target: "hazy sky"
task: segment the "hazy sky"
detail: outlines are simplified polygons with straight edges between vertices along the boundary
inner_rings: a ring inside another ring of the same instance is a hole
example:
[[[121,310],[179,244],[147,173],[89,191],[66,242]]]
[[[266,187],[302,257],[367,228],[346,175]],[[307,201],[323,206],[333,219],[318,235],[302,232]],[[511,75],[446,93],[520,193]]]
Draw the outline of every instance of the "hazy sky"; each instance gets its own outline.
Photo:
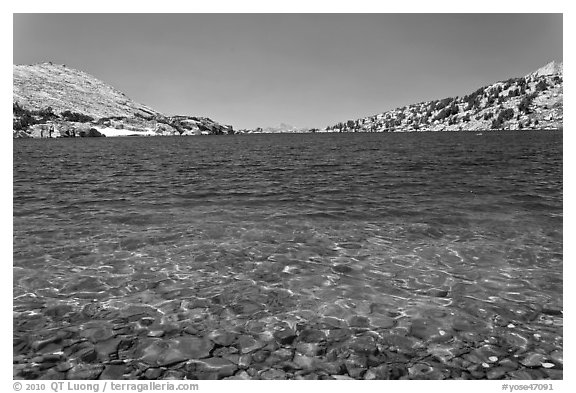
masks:
[[[346,120],[374,114],[415,102],[466,94],[484,85],[511,77],[525,75],[552,60],[562,61],[562,14],[14,14],[13,59],[14,65],[50,61],[86,71],[123,92],[133,99],[165,113],[205,116],[237,128],[276,125],[282,122],[298,126],[322,127]]]

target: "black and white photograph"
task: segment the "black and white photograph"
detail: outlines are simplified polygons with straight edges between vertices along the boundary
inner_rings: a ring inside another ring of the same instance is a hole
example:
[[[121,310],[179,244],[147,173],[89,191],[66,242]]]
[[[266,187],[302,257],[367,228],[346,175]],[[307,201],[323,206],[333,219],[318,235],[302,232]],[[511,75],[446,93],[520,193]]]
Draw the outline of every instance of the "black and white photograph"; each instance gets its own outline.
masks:
[[[137,7],[130,13],[13,12],[13,101],[12,174],[12,305],[4,314],[12,316],[12,380],[6,390],[87,391],[153,389],[202,390],[204,380],[274,380],[290,389],[302,389],[287,380],[317,381],[313,389],[332,388],[346,380],[365,381],[348,387],[383,391],[392,380],[499,381],[487,391],[562,390],[564,341],[563,218],[563,13],[545,12],[514,13],[260,12],[139,13]]]

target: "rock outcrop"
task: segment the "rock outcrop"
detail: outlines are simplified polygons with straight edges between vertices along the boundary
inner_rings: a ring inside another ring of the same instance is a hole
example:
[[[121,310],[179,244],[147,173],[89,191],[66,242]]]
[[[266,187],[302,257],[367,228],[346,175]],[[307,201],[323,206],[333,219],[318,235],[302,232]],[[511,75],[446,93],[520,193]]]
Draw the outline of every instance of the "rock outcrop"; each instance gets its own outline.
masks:
[[[320,132],[391,132],[503,130],[563,129],[563,63],[552,62],[525,77],[513,78],[480,88],[464,97],[456,97],[418,103],[364,118],[339,123],[325,128]]]
[[[222,125],[209,118],[192,116],[167,116],[149,107],[133,101],[124,94],[87,73],[64,66],[50,63],[44,63],[33,65],[13,65],[13,136],[17,138],[25,137],[46,138],[106,136],[133,136],[224,134],[234,133],[232,126]]]

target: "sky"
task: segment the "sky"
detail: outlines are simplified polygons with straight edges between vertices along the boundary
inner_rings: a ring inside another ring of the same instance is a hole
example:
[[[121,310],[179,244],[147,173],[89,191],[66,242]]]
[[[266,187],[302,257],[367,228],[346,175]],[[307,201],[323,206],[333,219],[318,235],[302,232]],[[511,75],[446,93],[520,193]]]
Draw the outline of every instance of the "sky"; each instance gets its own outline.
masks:
[[[529,73],[553,60],[563,61],[563,14],[371,14],[13,14],[13,64],[29,64],[50,61],[87,72],[118,89],[134,100],[164,113],[209,117],[220,123],[233,125],[235,129],[274,126],[284,122],[299,127],[324,127],[338,122],[376,114],[412,103],[466,94],[484,85]]]

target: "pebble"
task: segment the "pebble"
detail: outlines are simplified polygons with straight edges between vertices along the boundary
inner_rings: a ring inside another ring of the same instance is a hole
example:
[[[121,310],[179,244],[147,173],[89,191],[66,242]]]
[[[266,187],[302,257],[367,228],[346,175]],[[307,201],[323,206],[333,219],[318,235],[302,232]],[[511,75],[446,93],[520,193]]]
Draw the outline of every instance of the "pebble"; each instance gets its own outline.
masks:
[[[366,317],[362,316],[355,315],[348,320],[348,323],[350,327],[362,328],[366,328],[370,327],[370,319]]]
[[[427,340],[431,336],[437,333],[439,331],[432,326],[428,320],[420,319],[415,319],[410,326],[409,334],[414,337],[423,340]]]
[[[150,380],[155,380],[159,378],[162,374],[162,372],[163,370],[159,368],[148,368],[144,373],[144,378]]]
[[[301,354],[303,354],[309,356],[317,356],[321,353],[323,349],[319,344],[315,343],[309,343],[299,342],[296,346],[296,351]]]
[[[341,328],[346,327],[346,322],[340,319],[334,317],[330,317],[326,316],[328,317],[322,317],[320,321],[320,323],[323,329],[330,329]]]
[[[86,338],[93,343],[95,343],[108,340],[115,337],[116,333],[113,329],[105,327],[107,328],[95,328],[87,329],[81,332],[81,336]]]
[[[343,362],[349,375],[354,378],[358,378],[363,375],[367,368],[367,362],[366,358],[361,356],[356,355],[352,355]]]
[[[515,370],[514,371],[510,371],[507,375],[512,379],[521,380],[532,380],[533,378],[531,374],[524,370]]]
[[[63,317],[65,315],[73,310],[73,307],[69,305],[65,304],[59,304],[61,305],[57,305],[49,307],[44,310],[44,314],[51,317],[52,318],[59,319]]]
[[[341,264],[339,265],[334,265],[332,268],[333,271],[337,273],[342,273],[344,274],[351,273],[353,270],[350,266]]]
[[[243,354],[245,355],[241,355],[238,360],[238,366],[244,368],[246,368],[250,366],[252,362],[252,355],[250,354]]]
[[[96,361],[98,357],[94,347],[88,347],[90,348],[86,348],[82,349],[74,354],[73,356],[78,358],[79,359],[84,362],[89,363]]]
[[[104,369],[104,365],[79,364],[69,369],[65,377],[70,380],[92,380],[97,379]]]
[[[317,374],[313,372],[311,373],[304,374],[299,376],[304,378],[301,379],[308,380],[318,380],[319,378],[318,374]]]
[[[273,355],[278,357],[279,359],[283,361],[286,360],[291,360],[293,357],[294,353],[292,349],[288,348],[281,348],[274,352]]]
[[[286,374],[287,373],[282,370],[274,369],[263,371],[260,375],[261,378],[267,380],[284,380],[287,378]]]
[[[438,370],[430,365],[426,363],[417,363],[412,366],[408,368],[408,371],[410,379],[427,380],[438,380],[444,378],[443,374]]]
[[[302,331],[298,337],[298,340],[302,342],[313,343],[318,343],[326,340],[326,337],[325,333],[320,330],[314,329],[307,329],[303,331]]]
[[[57,370],[63,372],[70,370],[74,365],[75,364],[68,360],[58,364],[56,367]]]
[[[196,371],[202,376],[206,376],[211,374],[217,378],[215,379],[221,379],[227,377],[233,376],[238,369],[238,366],[231,362],[225,359],[221,358],[210,358],[206,359],[197,361],[195,365]]]
[[[498,357],[496,356],[489,356],[488,359],[490,362],[496,362],[498,361]]]
[[[555,365],[553,363],[545,362],[541,364],[542,367],[547,368],[553,368]]]
[[[243,335],[238,338],[237,344],[238,342],[239,349],[242,354],[253,352],[265,346],[265,344],[256,340],[251,336],[245,335]]]
[[[427,292],[426,294],[430,296],[444,298],[448,297],[449,293],[449,291],[435,288],[433,288],[428,291]]]
[[[278,330],[274,332],[274,337],[280,344],[284,345],[288,345],[292,343],[296,337],[297,336],[295,331],[289,328],[285,328],[285,329]]]
[[[60,372],[54,369],[54,368],[50,368],[52,369],[49,369],[42,375],[37,379],[42,380],[62,380],[66,378],[66,374],[64,372]]]
[[[342,341],[347,339],[351,337],[352,333],[350,329],[345,328],[343,329],[332,329],[328,331],[328,335],[327,338],[331,341]]]
[[[270,355],[270,351],[266,350],[258,350],[252,354],[252,361],[258,363],[264,362],[269,356]]]
[[[553,369],[544,369],[544,373],[546,374],[546,378],[553,380],[562,380],[563,378],[563,370]]]
[[[383,329],[389,329],[394,327],[396,323],[395,319],[394,319],[390,317],[379,315],[374,315],[370,317],[371,323],[374,327],[377,327]]]
[[[502,338],[511,346],[515,348],[526,349],[526,348],[528,344],[528,340],[524,337],[517,333],[511,332],[506,332],[502,334]]]
[[[558,306],[548,305],[543,308],[542,313],[553,316],[562,316],[563,314],[563,312],[562,307]]]
[[[170,340],[164,340],[154,339],[140,351],[142,352],[141,360],[153,366],[167,366],[190,359],[200,359],[208,357],[213,347],[213,343],[208,340],[195,337],[180,337]]]
[[[521,364],[527,367],[536,367],[541,366],[545,359],[545,356],[539,353],[529,353],[525,358],[520,361]]]
[[[164,330],[151,330],[153,331],[149,331],[147,335],[149,337],[153,337],[158,338],[164,336],[165,333]]]
[[[33,350],[34,350],[38,351],[44,349],[50,345],[50,349],[53,347],[59,350],[59,346],[54,343],[61,341],[61,338],[57,336],[54,336],[43,340],[34,341],[31,346]]]
[[[230,346],[236,341],[237,335],[233,333],[217,331],[210,334],[208,337],[210,339],[216,344],[225,347]]]
[[[562,366],[563,362],[563,351],[561,350],[555,350],[549,354],[550,358],[550,359],[557,363],[561,364]]]
[[[391,371],[389,365],[385,364],[381,364],[381,365],[375,367],[371,367],[364,376],[367,380],[367,376],[376,380],[388,380],[390,379]]]
[[[100,380],[118,380],[123,379],[123,375],[126,371],[126,366],[122,365],[107,365],[102,373],[99,377]]]
[[[310,371],[314,370],[314,358],[304,355],[296,353],[294,356],[293,363],[303,370]]]
[[[375,354],[379,351],[375,341],[372,337],[366,336],[360,336],[362,337],[357,337],[350,341],[348,345],[350,349],[357,353],[364,354]]]
[[[486,373],[487,379],[493,380],[496,379],[500,379],[506,375],[509,370],[503,367],[499,367],[491,369]]]
[[[104,361],[109,359],[110,355],[117,352],[120,341],[121,343],[121,338],[117,337],[106,341],[96,343],[94,347],[99,359]]]
[[[316,367],[319,371],[323,371],[330,375],[341,374],[345,372],[345,367],[343,363],[341,362],[331,362],[319,361],[316,363]]]
[[[168,370],[163,374],[162,379],[165,380],[183,380],[185,376],[185,372],[178,370]]]
[[[225,380],[250,380],[251,378],[249,374],[246,371],[242,370],[238,372],[233,376],[222,378]]]

